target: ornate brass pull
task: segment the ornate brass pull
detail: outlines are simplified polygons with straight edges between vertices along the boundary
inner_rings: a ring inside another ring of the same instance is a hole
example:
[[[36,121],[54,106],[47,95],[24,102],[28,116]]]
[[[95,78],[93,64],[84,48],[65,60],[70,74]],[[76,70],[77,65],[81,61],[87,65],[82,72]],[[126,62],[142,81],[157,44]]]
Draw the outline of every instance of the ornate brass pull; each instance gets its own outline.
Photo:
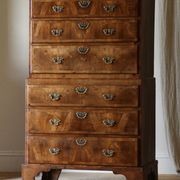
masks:
[[[103,29],[103,31],[104,35],[109,36],[113,35],[116,31],[114,30],[116,29],[110,28],[106,28],[108,29]]]
[[[50,125],[55,126],[59,126],[61,124],[61,120],[56,118],[52,119],[49,120]]]
[[[108,149],[104,149],[103,148],[102,153],[105,157],[113,157],[115,153],[114,150]]]
[[[84,30],[88,29],[88,28],[90,24],[87,22],[82,22],[78,23],[78,25],[79,29]]]
[[[89,0],[78,0],[78,5],[82,8],[88,8],[91,3],[91,1]]]
[[[109,13],[115,12],[114,11],[116,7],[116,5],[114,4],[106,4],[108,5],[104,5],[104,10]]]
[[[49,97],[50,97],[52,101],[59,101],[61,99],[62,95],[58,93],[54,92],[50,94],[49,93]]]
[[[63,29],[52,29],[51,32],[52,35],[58,37],[56,36],[61,36],[63,32]]]
[[[85,119],[87,117],[88,113],[86,112],[76,112],[76,117],[79,119]]]
[[[79,54],[84,55],[85,55],[89,52],[89,48],[87,47],[79,47],[77,50]]]
[[[104,58],[103,56],[103,60],[105,64],[114,64],[112,63],[116,60],[114,58],[109,56],[105,56]]]
[[[81,94],[82,96],[82,94],[86,94],[88,89],[89,88],[83,87],[77,87],[76,86],[75,91],[77,94]]]
[[[60,154],[60,150],[61,151],[59,148],[55,147],[51,148],[49,148],[49,153],[52,155],[56,155]]]
[[[105,120],[103,120],[103,124],[106,126],[111,127],[115,126],[116,122],[115,120],[107,119]]]
[[[114,99],[114,95],[112,94],[103,94],[103,98],[108,101],[112,101]]]
[[[63,6],[55,5],[53,7],[52,5],[52,9],[55,13],[59,13],[63,12],[64,7]]]
[[[63,64],[64,60],[64,58],[60,56],[57,56],[52,58],[52,62],[55,64]]]
[[[88,141],[84,138],[80,138],[76,139],[76,144],[79,146],[85,146],[87,142]]]

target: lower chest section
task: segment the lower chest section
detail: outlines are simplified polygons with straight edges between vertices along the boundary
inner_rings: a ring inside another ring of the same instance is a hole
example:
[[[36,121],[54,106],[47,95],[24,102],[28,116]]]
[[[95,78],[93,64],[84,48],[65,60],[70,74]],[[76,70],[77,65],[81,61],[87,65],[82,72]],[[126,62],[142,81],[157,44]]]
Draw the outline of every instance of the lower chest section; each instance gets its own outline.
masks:
[[[79,164],[83,165],[87,164],[92,165],[108,165],[131,166],[136,166],[138,162],[138,157],[137,153],[138,147],[138,140],[135,138],[105,137],[101,137],[85,135],[63,135],[59,136],[29,136],[27,142],[29,163],[38,164],[42,163],[51,164],[65,164],[63,165],[72,164]]]

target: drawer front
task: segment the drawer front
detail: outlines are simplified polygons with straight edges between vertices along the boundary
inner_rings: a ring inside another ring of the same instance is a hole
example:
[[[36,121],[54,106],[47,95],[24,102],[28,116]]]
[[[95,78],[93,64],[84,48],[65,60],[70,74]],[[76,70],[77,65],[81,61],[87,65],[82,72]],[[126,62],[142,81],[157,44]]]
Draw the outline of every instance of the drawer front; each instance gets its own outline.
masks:
[[[44,163],[49,164],[77,164],[81,165],[85,164],[94,165],[100,165],[98,164],[104,165],[135,166],[139,163],[137,161],[138,144],[136,138],[113,138],[91,137],[69,136],[71,135],[65,136],[52,136],[40,137],[32,136],[28,137],[28,159],[29,163],[38,164]]]
[[[80,44],[81,45],[72,45],[66,46],[68,45],[58,46],[33,46],[31,50],[32,57],[31,60],[31,72],[34,73],[134,73],[132,74],[138,73],[138,49],[137,45],[129,44],[105,45]]]
[[[113,17],[117,16],[118,17],[133,16],[137,16],[138,14],[138,0],[60,0],[32,0],[32,16],[33,18],[40,17],[52,17],[50,18],[57,17],[108,17]]]
[[[121,86],[97,85],[99,86],[93,85],[87,85],[89,86],[84,85],[80,86],[64,85],[58,85],[49,86],[51,85],[38,86],[34,85],[36,86],[30,85],[32,86],[28,86],[28,105],[33,106],[86,106],[99,107],[103,106],[108,107],[137,107],[138,105],[138,99],[139,91],[137,86]]]
[[[60,109],[27,109],[28,129],[29,133],[62,133],[85,133],[92,134],[90,133],[103,134],[107,134],[138,135],[138,111],[133,110],[109,109],[98,109],[84,108],[70,109],[62,108]]]
[[[132,20],[124,19],[114,20],[112,19],[108,21],[106,20],[101,20],[99,19],[95,20],[91,20],[77,19],[75,20],[70,20],[48,21],[40,21],[36,20],[32,21],[32,42],[35,43],[62,42],[86,42],[84,41],[93,42],[97,42],[112,41],[116,42],[123,41],[137,41],[138,27],[137,20]]]

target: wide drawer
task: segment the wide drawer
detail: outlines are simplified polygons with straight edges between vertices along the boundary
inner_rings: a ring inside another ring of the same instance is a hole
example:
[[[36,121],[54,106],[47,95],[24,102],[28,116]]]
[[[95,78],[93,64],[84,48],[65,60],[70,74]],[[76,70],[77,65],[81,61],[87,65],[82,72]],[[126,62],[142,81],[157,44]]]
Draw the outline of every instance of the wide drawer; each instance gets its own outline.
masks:
[[[31,51],[32,56],[31,59],[31,72],[34,73],[134,73],[132,74],[138,73],[138,49],[137,45],[133,44],[119,44],[103,45],[95,44],[97,45],[87,44],[81,44],[77,45],[45,46],[32,46]]]
[[[133,19],[113,19],[109,20],[93,19],[83,20],[85,19],[75,19],[73,20],[69,20],[47,21],[43,20],[45,21],[36,20],[32,21],[32,42],[35,43],[48,43],[52,42],[56,43],[61,42],[97,42],[111,41],[115,42],[124,41],[137,41],[138,37],[138,24],[137,20]]]
[[[137,16],[138,14],[138,7],[139,3],[137,2],[140,0],[32,0],[32,16],[33,18],[40,17],[44,18],[51,17],[81,17],[111,17],[118,16],[116,17],[123,16],[121,17],[130,16]]]
[[[27,88],[27,93],[28,105],[31,106],[82,106],[103,107],[101,106],[108,107],[137,107],[139,103],[139,87],[137,86],[133,86],[109,85],[105,85],[102,80],[102,84],[98,85],[95,84],[91,85],[84,81],[82,81],[81,85],[67,85],[63,84],[59,85],[29,85]]]
[[[45,136],[41,137],[37,136],[29,136],[27,140],[28,154],[28,163],[39,164],[43,163],[50,164],[60,164],[64,165],[68,164],[91,165],[97,165],[101,164],[102,165],[137,166],[138,162],[138,142],[136,138],[119,138],[115,137],[111,138],[110,137],[106,137],[80,136],[69,136],[62,135],[60,136]]]
[[[113,109],[109,108],[104,109],[82,108],[73,108],[47,109],[46,108],[40,109],[27,109],[27,125],[29,133],[58,133],[84,133],[93,134],[91,133],[98,134],[110,134],[133,135],[138,135],[138,126],[139,122],[138,111],[136,110]]]

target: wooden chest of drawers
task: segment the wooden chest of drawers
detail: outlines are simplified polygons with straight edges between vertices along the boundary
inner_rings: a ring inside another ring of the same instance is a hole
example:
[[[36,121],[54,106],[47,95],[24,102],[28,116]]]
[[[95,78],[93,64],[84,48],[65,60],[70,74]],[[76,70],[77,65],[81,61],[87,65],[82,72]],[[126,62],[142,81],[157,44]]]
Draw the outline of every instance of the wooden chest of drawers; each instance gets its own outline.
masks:
[[[106,170],[125,175],[128,180],[157,180],[157,163],[155,159],[155,80],[153,76],[154,0],[30,0],[30,73],[26,83],[26,150],[25,163],[22,169],[23,180],[32,180],[42,171],[42,180],[57,180],[62,169]]]
[[[80,43],[82,44],[61,45],[39,46],[34,45],[31,49],[31,73],[35,73],[39,74],[46,73],[52,74],[61,73],[86,73],[90,74],[103,73],[110,74],[115,73],[138,74],[138,44],[128,43],[106,44],[90,43]]]

